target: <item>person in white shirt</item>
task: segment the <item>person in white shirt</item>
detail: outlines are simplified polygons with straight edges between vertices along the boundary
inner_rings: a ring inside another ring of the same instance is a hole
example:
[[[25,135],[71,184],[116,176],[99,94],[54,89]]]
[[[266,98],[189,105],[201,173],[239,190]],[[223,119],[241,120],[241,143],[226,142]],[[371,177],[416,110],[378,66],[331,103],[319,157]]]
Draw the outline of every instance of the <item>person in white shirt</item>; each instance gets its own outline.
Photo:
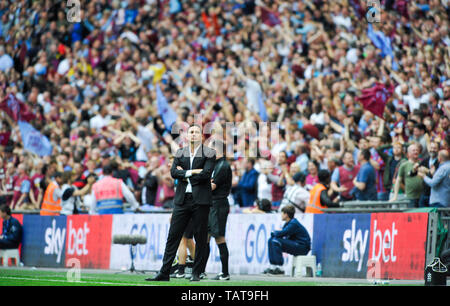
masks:
[[[87,183],[85,187],[80,190],[72,184],[73,182],[74,175],[72,171],[66,171],[63,173],[62,182],[63,180],[61,203],[62,208],[60,214],[63,215],[71,215],[79,212],[82,208],[83,204],[80,197],[88,194],[92,186],[95,182],[95,176],[91,175],[87,177]]]
[[[310,193],[304,188],[305,184],[306,176],[303,172],[297,172],[292,178],[293,182],[288,183],[281,202],[279,209],[280,213],[282,208],[288,205],[294,205],[296,213],[304,213],[307,204],[310,198]]]
[[[101,107],[98,114],[92,118],[91,118],[89,122],[91,130],[92,129],[96,129],[94,130],[99,131],[109,123],[110,117],[108,114],[108,110],[107,110],[106,106],[101,106]]]
[[[271,162],[267,160],[263,160],[261,163],[260,168],[257,185],[258,186],[257,193],[257,198],[260,200],[264,199],[268,199],[270,202],[272,199],[272,183],[268,181],[268,174],[272,173],[273,169],[273,166]]]
[[[412,94],[405,96],[403,96],[404,101],[408,106],[411,113],[415,110],[420,108],[420,104],[427,104],[429,101],[430,94],[422,94],[420,87],[418,85],[414,85],[412,89]]]

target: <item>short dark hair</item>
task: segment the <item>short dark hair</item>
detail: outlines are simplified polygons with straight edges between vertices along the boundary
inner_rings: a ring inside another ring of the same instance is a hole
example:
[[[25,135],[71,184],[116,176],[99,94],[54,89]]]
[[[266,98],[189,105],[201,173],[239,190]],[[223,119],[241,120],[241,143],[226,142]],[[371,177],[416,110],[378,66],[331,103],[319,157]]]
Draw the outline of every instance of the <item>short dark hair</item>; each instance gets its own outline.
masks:
[[[111,164],[110,163],[108,164],[107,165],[103,167],[103,174],[105,175],[109,175],[113,173],[113,168]]]
[[[293,219],[295,214],[295,210],[294,206],[289,204],[289,205],[284,206],[281,210],[281,212],[286,213],[290,219]]]
[[[369,161],[371,157],[371,154],[369,150],[367,149],[365,149],[361,151],[362,157],[363,155],[364,160]]]
[[[330,177],[330,174],[328,170],[319,170],[318,175],[319,182],[324,184],[327,183]]]
[[[0,205],[0,211],[5,213],[10,216],[11,216],[11,209],[7,204],[4,204]]]
[[[260,199],[262,200],[257,200],[258,208],[263,211],[267,213],[270,213],[272,209],[272,205],[270,200],[266,199]]]
[[[419,123],[415,124],[414,128],[418,128],[419,130],[426,131],[426,126],[422,123]]]

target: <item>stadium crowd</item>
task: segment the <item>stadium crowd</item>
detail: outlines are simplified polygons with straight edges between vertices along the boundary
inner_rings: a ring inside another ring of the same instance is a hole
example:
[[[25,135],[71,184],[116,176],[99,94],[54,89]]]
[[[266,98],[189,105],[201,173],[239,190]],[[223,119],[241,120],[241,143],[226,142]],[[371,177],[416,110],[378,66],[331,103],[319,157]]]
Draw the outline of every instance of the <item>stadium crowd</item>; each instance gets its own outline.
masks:
[[[168,120],[158,104],[157,89],[159,85],[169,107],[177,113],[176,125],[185,126],[199,120],[204,125],[212,121],[215,129],[221,131],[227,146],[227,157],[233,168],[233,185],[230,200],[235,207],[251,207],[267,198],[275,208],[291,202],[302,212],[309,199],[309,191],[321,180],[327,182],[329,201],[335,203],[346,200],[409,200],[412,208],[437,204],[448,206],[448,188],[433,195],[432,175],[441,167],[448,174],[450,114],[449,5],[447,1],[425,1],[380,0],[379,22],[367,22],[365,0],[234,1],[136,0],[102,0],[80,1],[80,22],[69,22],[67,1],[0,0],[0,67],[1,135],[0,166],[1,201],[14,209],[39,209],[46,189],[57,173],[62,173],[62,184],[72,185],[81,191],[78,209],[88,209],[90,185],[101,177],[103,166],[110,165],[113,169],[113,176],[121,179],[132,191],[142,210],[170,208],[174,193],[174,183],[169,170],[171,157],[184,135],[167,125]],[[8,101],[23,101],[19,115],[51,143],[51,152],[41,155],[26,149],[17,117],[11,116]],[[382,88],[384,100],[371,93],[383,107],[380,115],[362,104],[363,90],[371,90],[376,84]],[[270,141],[262,138],[270,131],[277,131],[279,136]],[[226,122],[235,124],[233,129],[226,129]],[[260,122],[277,123],[263,126]],[[205,133],[205,138],[218,137]]]

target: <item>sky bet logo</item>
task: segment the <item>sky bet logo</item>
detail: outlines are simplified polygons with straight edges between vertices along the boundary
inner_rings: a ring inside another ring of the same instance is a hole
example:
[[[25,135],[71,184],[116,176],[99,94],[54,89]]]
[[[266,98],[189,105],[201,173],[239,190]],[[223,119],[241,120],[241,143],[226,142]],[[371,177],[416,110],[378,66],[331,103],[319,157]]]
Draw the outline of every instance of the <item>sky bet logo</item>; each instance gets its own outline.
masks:
[[[365,252],[366,252],[369,234],[369,230],[365,230],[364,232],[360,229],[356,230],[356,220],[353,218],[351,228],[344,231],[343,238],[343,242],[345,250],[341,258],[343,262],[358,262],[358,266],[357,271],[360,272],[363,264]]]
[[[367,0],[366,5],[367,6],[366,19],[369,23],[380,23],[381,21],[381,8],[380,1],[378,0]]]
[[[64,248],[66,233],[66,229],[62,228],[56,227],[56,221],[57,220],[53,219],[52,226],[45,230],[45,241],[46,245],[44,249],[44,254],[49,255],[57,255],[56,264],[61,262],[62,253]]]

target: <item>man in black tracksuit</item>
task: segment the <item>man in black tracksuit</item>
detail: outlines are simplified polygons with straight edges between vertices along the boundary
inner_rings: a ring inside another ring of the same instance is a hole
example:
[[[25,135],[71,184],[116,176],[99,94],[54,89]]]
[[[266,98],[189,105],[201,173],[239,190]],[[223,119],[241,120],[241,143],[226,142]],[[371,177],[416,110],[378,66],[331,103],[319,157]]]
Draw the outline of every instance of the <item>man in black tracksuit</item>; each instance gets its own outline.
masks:
[[[209,214],[208,227],[208,243],[210,240],[211,236],[214,237],[219,250],[221,263],[222,263],[222,272],[217,275],[213,280],[229,280],[228,262],[229,254],[225,238],[226,224],[229,211],[229,207],[228,196],[230,192],[232,184],[232,172],[231,167],[224,155],[225,149],[223,141],[219,140],[215,140],[209,147],[216,150],[216,164],[211,178],[212,198],[212,206]],[[206,254],[204,258],[208,258],[210,253],[210,249],[208,246],[205,250]],[[203,271],[204,273],[206,266],[206,262],[204,264]]]
[[[2,233],[0,237],[0,249],[17,249],[21,243],[22,237],[22,226],[18,220],[11,216],[11,211],[10,207],[5,204],[0,206],[0,215],[3,220],[3,228]]]

